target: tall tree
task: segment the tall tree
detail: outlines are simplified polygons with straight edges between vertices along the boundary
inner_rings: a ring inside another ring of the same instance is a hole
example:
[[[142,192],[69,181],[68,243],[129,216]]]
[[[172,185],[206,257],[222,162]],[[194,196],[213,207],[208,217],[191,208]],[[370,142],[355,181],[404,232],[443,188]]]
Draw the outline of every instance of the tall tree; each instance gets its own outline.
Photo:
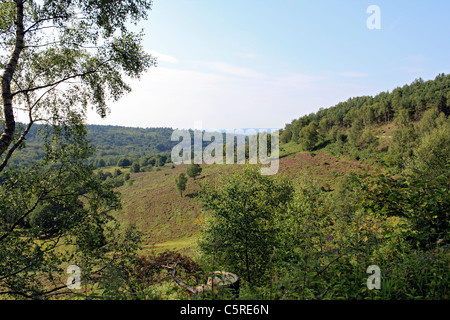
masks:
[[[351,145],[356,146],[357,146],[361,135],[361,131],[363,128],[361,121],[359,118],[356,118],[352,123],[352,125],[349,131],[349,141]]]
[[[104,116],[109,112],[106,103],[108,99],[117,100],[131,89],[124,81],[122,76],[137,77],[155,62],[153,58],[144,52],[141,43],[142,34],[131,33],[127,28],[127,22],[136,22],[146,17],[152,1],[140,0],[112,1],[97,0],[91,1],[84,0],[33,1],[14,0],[16,1],[2,1],[0,8],[2,19],[0,26],[0,38],[3,55],[0,56],[0,64],[2,71],[3,132],[0,136],[0,156],[9,150],[14,151],[23,140],[32,124],[41,120],[57,122],[63,114],[85,112],[88,104],[96,108],[98,114]],[[15,109],[22,110],[28,119],[28,126],[13,145],[16,129]]]
[[[61,0],[47,1],[1,0],[0,5],[0,62],[2,89],[0,124],[2,132],[0,136],[0,296],[34,298],[40,298],[59,293],[72,293],[60,277],[67,277],[65,270],[68,264],[77,264],[83,270],[83,282],[98,279],[106,266],[114,266],[118,260],[131,258],[138,242],[137,234],[129,231],[118,234],[119,226],[109,211],[120,208],[120,201],[112,185],[103,183],[86,162],[93,152],[86,135],[85,116],[88,106],[94,108],[103,117],[108,114],[107,100],[117,100],[132,89],[125,83],[124,77],[137,78],[155,63],[154,59],[144,52],[141,43],[142,33],[136,34],[128,30],[129,22],[136,23],[147,16],[152,1],[140,0],[111,1],[99,0]],[[33,124],[44,123],[39,132],[43,141],[42,158],[22,167],[12,166],[9,162],[13,155],[18,158]],[[15,114],[23,115],[27,122],[22,126],[17,123]],[[61,220],[61,215],[71,218]]]
[[[316,122],[314,121],[313,121],[301,129],[300,133],[300,139],[299,141],[303,148],[308,151],[312,151],[318,141],[319,134],[317,130],[318,127]]]

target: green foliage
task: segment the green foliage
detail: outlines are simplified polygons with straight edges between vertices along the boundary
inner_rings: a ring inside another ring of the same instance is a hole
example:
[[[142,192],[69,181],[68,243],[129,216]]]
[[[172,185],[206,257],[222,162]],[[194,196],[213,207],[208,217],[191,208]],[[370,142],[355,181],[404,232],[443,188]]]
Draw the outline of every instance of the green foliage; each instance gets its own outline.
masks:
[[[131,164],[130,160],[127,158],[122,158],[118,161],[117,166],[124,168],[125,167],[127,167],[131,165]]]
[[[113,177],[117,177],[123,174],[123,172],[119,169],[115,169],[114,172]]]
[[[358,142],[361,135],[361,131],[363,128],[362,124],[360,119],[355,119],[352,123],[351,128],[350,128],[348,137],[349,143],[353,146],[358,146]]]
[[[175,182],[177,190],[180,192],[180,196],[182,197],[182,192],[186,190],[186,187],[188,179],[187,178],[184,173],[180,173],[178,177],[176,178]]]
[[[299,134],[299,142],[306,151],[312,151],[318,141],[319,134],[318,133],[318,129],[317,125],[315,121],[313,121],[306,126],[302,128]]]
[[[11,168],[1,173],[0,200],[0,274],[0,294],[10,297],[40,298],[54,291],[70,294],[66,287],[57,284],[52,280],[63,275],[68,264],[78,265],[83,271],[85,283],[95,279],[95,272],[105,264],[111,264],[110,254],[114,252],[119,262],[121,256],[133,255],[131,246],[122,246],[124,240],[119,233],[119,223],[108,213],[112,210],[121,208],[119,198],[112,185],[102,182],[85,160],[90,156],[92,149],[85,138],[86,130],[78,118],[74,118],[69,126],[50,126],[40,133],[45,143],[45,157],[39,162],[26,168]],[[68,249],[61,251],[61,246]]]
[[[110,212],[121,208],[119,196],[114,190],[113,181],[101,174],[94,174],[92,166],[94,149],[90,144],[84,119],[88,106],[94,108],[102,118],[108,113],[107,101],[116,101],[130,90],[123,77],[137,78],[155,63],[155,59],[145,52],[142,45],[142,35],[129,31],[129,24],[145,18],[152,2],[143,0],[115,1],[56,1],[1,1],[0,42],[3,51],[0,57],[3,113],[0,118],[2,133],[0,137],[0,296],[8,298],[42,299],[55,294],[73,295],[64,282],[67,265],[76,265],[81,268],[85,287],[102,291],[102,283],[98,281],[134,257],[140,244],[141,235],[131,228],[122,228]],[[26,125],[16,124],[15,116],[18,106],[28,117]]]
[[[157,154],[163,154],[167,157],[167,150],[171,150],[176,143],[170,140],[172,132],[172,128],[137,128],[113,126],[88,125],[88,137],[92,142],[96,149],[95,157],[103,159],[108,166],[115,166],[121,158],[125,156],[132,162],[139,162],[142,168],[150,165],[155,166]],[[164,149],[163,153],[159,149]]]
[[[379,214],[390,216],[405,217],[411,224],[411,231],[408,235],[408,238],[414,246],[418,246],[422,248],[431,248],[435,247],[438,241],[446,243],[450,241],[449,232],[449,211],[450,201],[449,192],[450,170],[447,169],[445,172],[439,175],[431,175],[426,172],[415,172],[412,174],[404,174],[400,177],[396,178],[382,175],[375,178],[370,187],[372,191],[366,195],[363,204],[365,208]]]
[[[215,186],[206,184],[202,186],[201,201],[206,211],[207,223],[203,230],[199,246],[204,254],[213,258],[218,265],[222,266],[228,271],[238,274],[250,284],[260,284],[267,280],[274,263],[273,259],[278,243],[278,224],[276,223],[278,215],[282,214],[292,194],[292,187],[285,181],[279,181],[261,175],[257,169],[251,168],[246,168],[227,177],[222,177]]]
[[[450,120],[442,113],[437,117],[435,119],[434,124],[430,121],[424,123],[420,129],[424,133],[418,143],[414,151],[414,158],[415,163],[414,166],[427,171],[431,174],[438,174],[444,170],[446,170],[450,164]]]
[[[280,137],[282,143],[286,144],[292,141],[301,145],[303,149],[308,151],[325,146],[337,155],[345,153],[367,155],[366,159],[370,160],[372,154],[377,151],[377,158],[386,165],[397,170],[402,170],[413,165],[426,166],[430,168],[445,164],[445,158],[448,133],[442,127],[442,123],[447,121],[450,110],[450,103],[448,99],[450,92],[450,75],[440,74],[434,80],[424,81],[420,78],[408,85],[396,88],[390,92],[382,92],[375,96],[366,96],[351,98],[334,106],[306,115],[294,120],[286,125]],[[390,135],[380,136],[380,126],[390,124],[396,129]],[[311,130],[312,123],[318,123],[317,131],[321,139],[317,140],[315,130]],[[431,147],[436,156],[425,157],[426,150]],[[434,164],[427,164],[427,159],[437,159]],[[441,130],[433,131],[437,126],[438,121],[441,125]],[[320,140],[327,143],[317,145]]]
[[[291,183],[285,184],[281,180],[260,176],[257,171],[246,169],[222,178],[214,185],[204,185],[202,197],[207,219],[203,227],[200,242],[201,252],[219,267],[236,273],[246,280],[241,294],[241,298],[276,299],[448,299],[447,283],[450,278],[448,267],[450,256],[448,249],[449,238],[448,211],[448,172],[441,176],[432,176],[418,172],[400,177],[389,175],[342,175],[334,191],[326,191],[313,181],[303,178],[298,181],[294,190]],[[369,276],[366,272],[369,265],[378,265],[381,270],[381,290],[369,290],[365,284]]]
[[[133,174],[134,173],[140,172],[140,167],[139,163],[135,162],[133,162],[133,164],[131,166],[130,170]]]
[[[196,177],[200,175],[202,171],[202,169],[199,164],[196,164],[192,163],[192,164],[188,166],[187,171],[187,175],[192,178],[196,179]]]
[[[66,230],[72,227],[82,219],[82,210],[83,206],[76,196],[71,198],[65,197],[64,202],[60,202],[53,200],[41,203],[37,207],[27,218],[27,223],[36,236],[44,236],[46,237],[53,236]]]
[[[156,156],[156,160],[155,165],[159,167],[165,166],[164,165],[167,161],[168,160],[168,156],[165,154],[159,154]]]
[[[101,168],[106,166],[106,161],[105,163],[104,159],[100,159],[98,163],[98,167],[100,167]]]
[[[286,125],[285,129],[280,133],[280,141],[283,143],[288,143],[292,138],[292,132],[290,128],[290,125]]]

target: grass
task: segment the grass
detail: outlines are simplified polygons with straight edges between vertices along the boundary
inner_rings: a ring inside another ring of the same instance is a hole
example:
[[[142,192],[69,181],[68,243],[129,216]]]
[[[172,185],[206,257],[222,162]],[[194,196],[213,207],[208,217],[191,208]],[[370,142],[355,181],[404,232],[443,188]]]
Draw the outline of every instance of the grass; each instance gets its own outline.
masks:
[[[117,168],[118,169],[123,173],[129,173],[131,167],[123,167],[115,166],[112,166],[108,167],[103,167],[97,170],[101,170],[105,173],[110,172],[108,173],[114,174],[114,172]]]
[[[203,173],[195,180],[189,177],[186,189],[181,197],[175,186],[175,179],[181,173],[186,173],[187,165],[179,165],[172,168],[172,164],[168,164],[158,169],[147,172],[131,173],[130,178],[134,183],[126,184],[118,188],[122,201],[122,210],[116,213],[119,220],[125,224],[133,224],[145,234],[145,248],[190,251],[194,248],[192,239],[196,237],[201,226],[201,206],[197,199],[200,188],[199,183],[214,182],[219,174],[225,174],[233,170],[238,170],[243,166],[226,164],[218,165],[202,165]],[[303,175],[311,177],[326,188],[332,188],[337,181],[334,172],[359,172],[372,169],[362,162],[346,160],[340,157],[338,158],[323,150],[316,152],[300,152],[297,144],[290,143],[282,145],[280,161],[279,175],[285,175],[290,178],[295,178]],[[116,167],[105,168],[113,171]]]
[[[132,224],[145,233],[145,241],[147,246],[165,243],[169,241],[176,241],[180,244],[180,248],[185,248],[180,239],[185,239],[195,236],[200,227],[199,220],[201,208],[197,200],[197,195],[200,189],[199,183],[210,180],[214,180],[219,173],[228,170],[231,166],[227,165],[209,166],[204,165],[202,174],[196,180],[189,178],[186,189],[181,197],[175,186],[175,179],[181,172],[186,173],[187,165],[182,165],[173,167],[169,164],[159,169],[148,172],[131,173],[130,178],[134,183],[126,184],[117,189],[121,194],[122,210],[116,213],[117,218],[125,224]]]
[[[300,145],[292,141],[289,142],[281,145],[280,146],[280,154],[279,152],[280,158],[282,158],[295,153],[302,152],[302,149]]]
[[[153,249],[157,252],[170,250],[177,251],[191,252],[196,249],[197,245],[196,244],[197,237],[196,236],[192,236],[190,237],[186,237],[155,244],[152,248]]]

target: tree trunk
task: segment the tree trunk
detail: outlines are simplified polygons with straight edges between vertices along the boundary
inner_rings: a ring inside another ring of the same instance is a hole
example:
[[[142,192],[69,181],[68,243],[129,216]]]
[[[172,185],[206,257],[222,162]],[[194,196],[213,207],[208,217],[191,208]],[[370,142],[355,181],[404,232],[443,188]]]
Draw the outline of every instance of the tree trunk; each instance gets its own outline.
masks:
[[[22,0],[16,0],[16,19],[15,23],[16,27],[16,37],[14,50],[2,76],[2,95],[5,121],[5,125],[2,133],[0,137],[0,155],[5,152],[13,140],[15,131],[15,120],[13,110],[12,101],[13,97],[11,91],[11,82],[17,66],[20,54],[24,47],[23,5]]]

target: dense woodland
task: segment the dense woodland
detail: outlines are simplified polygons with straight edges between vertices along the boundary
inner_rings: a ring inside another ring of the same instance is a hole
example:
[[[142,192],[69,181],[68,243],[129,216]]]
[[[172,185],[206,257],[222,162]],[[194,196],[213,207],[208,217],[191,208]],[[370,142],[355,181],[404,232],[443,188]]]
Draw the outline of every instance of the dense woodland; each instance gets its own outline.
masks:
[[[87,125],[88,132],[86,137],[95,148],[95,153],[89,158],[89,162],[97,167],[114,166],[118,164],[119,160],[126,157],[132,162],[137,161],[141,158],[147,157],[148,158],[155,157],[159,154],[167,154],[176,143],[170,141],[171,136],[173,129],[169,128],[145,128],[147,129],[113,126]],[[36,159],[42,158],[44,154],[42,150],[43,138],[37,133],[45,130],[44,125],[35,124],[30,130],[27,136],[26,143],[27,148],[23,150],[22,154],[18,157],[11,159],[14,164],[20,166],[25,166]],[[23,127],[23,124],[18,124]]]
[[[346,101],[325,109],[321,109],[315,113],[310,114],[294,120],[286,126],[283,142],[288,142],[292,140],[297,141],[300,136],[300,131],[314,120],[322,131],[332,130],[334,126],[349,128],[358,122],[367,127],[389,123],[404,110],[408,112],[408,118],[412,121],[417,121],[421,119],[425,111],[429,109],[435,109],[438,113],[443,112],[447,117],[450,112],[450,75],[440,74],[433,80],[424,81],[422,78],[417,79],[410,84],[395,88],[392,92],[382,92],[373,97],[371,96],[366,96],[350,98]]]
[[[424,81],[420,78],[407,85],[395,88],[392,92],[382,92],[374,97],[368,96],[350,98],[345,102],[341,102],[336,105],[299,118],[295,119],[281,130],[280,139],[283,144],[298,144],[306,151],[325,148],[338,153],[345,152],[356,157],[367,155],[366,158],[375,159],[386,167],[404,169],[415,161],[423,161],[419,165],[424,165],[428,161],[427,169],[431,169],[434,161],[437,167],[444,168],[448,165],[448,142],[449,136],[448,119],[450,112],[450,75],[440,74],[433,80]]]

